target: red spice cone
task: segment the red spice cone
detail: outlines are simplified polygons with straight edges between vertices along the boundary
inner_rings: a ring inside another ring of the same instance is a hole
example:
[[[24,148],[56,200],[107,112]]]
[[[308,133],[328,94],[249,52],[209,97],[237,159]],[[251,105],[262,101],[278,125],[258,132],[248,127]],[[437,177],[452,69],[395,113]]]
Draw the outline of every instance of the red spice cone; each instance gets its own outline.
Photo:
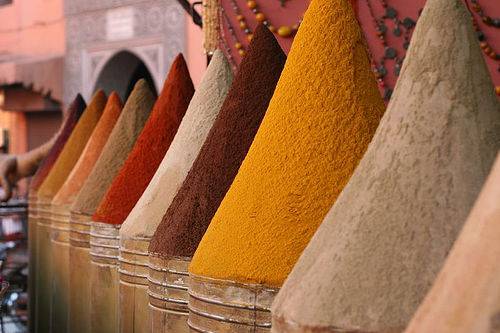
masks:
[[[186,111],[191,98],[194,93],[194,89],[185,60],[180,53],[173,63],[162,91],[143,130],[120,172],[114,180],[93,216],[93,221],[112,224],[122,224],[146,188],[174,138],[181,121]]]

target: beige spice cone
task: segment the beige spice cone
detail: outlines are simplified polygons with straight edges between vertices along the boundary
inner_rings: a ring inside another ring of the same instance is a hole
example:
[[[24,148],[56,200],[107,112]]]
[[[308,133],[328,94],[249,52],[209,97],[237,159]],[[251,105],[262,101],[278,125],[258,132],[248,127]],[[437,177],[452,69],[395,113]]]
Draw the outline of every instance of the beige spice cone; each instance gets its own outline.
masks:
[[[230,66],[222,52],[218,50],[214,54],[203,79],[193,97],[172,143],[153,178],[141,197],[121,227],[120,234],[120,332],[147,332],[150,324],[148,305],[148,252],[149,242],[164,214],[185,178],[205,139],[224,101],[233,76]],[[164,313],[160,311],[160,316]]]
[[[71,332],[78,333],[86,333],[91,332],[91,278],[90,269],[91,265],[90,248],[90,233],[91,217],[114,177],[118,172],[123,164],[148,118],[155,100],[150,88],[144,80],[139,80],[136,84],[123,109],[105,145],[99,158],[71,207],[70,227],[69,270],[69,315]]]
[[[500,145],[500,110],[470,19],[470,15],[459,0],[428,0],[417,26],[392,99],[369,148],[349,182],[296,264],[275,301],[273,307],[273,332],[402,332],[432,284],[459,232],[488,174]]]
[[[500,332],[500,266],[498,262],[500,254],[500,154],[462,230],[434,284],[417,311],[405,332],[410,333],[430,332],[441,333],[483,333]]]

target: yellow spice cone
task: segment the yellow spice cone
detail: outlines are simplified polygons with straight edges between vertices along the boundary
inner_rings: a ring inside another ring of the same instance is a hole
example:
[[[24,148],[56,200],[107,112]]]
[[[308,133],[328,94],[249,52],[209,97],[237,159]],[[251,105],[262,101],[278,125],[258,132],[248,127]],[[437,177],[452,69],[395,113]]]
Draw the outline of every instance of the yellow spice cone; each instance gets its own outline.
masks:
[[[52,314],[52,325],[53,329],[66,327],[71,332],[77,332],[78,328],[69,316],[69,229],[70,209],[75,200],[78,193],[92,169],[102,150],[112,130],[121,110],[121,102],[117,94],[113,92],[108,99],[103,113],[77,163],[66,181],[52,201],[52,232],[51,247],[53,262],[52,287],[53,285],[51,302]]]
[[[52,213],[51,201],[61,187],[76,163],[103,111],[106,100],[104,92],[98,91],[94,96],[70,136],[61,153],[47,177],[40,188],[37,195],[37,206],[40,215],[37,230],[37,251],[36,269],[37,273],[36,292],[37,301],[36,304],[36,316],[37,320],[36,327],[36,332],[46,332],[50,330],[54,332],[67,332],[67,327],[57,327],[51,328],[51,294],[52,280],[51,235],[51,211]]]
[[[72,207],[70,216],[69,283],[69,309],[70,327],[72,333],[86,333],[91,332],[91,319],[90,307],[91,298],[90,265],[91,260],[89,250],[91,216],[97,207],[100,199],[104,194],[134,145],[136,140],[149,116],[154,100],[153,96],[144,80],[139,80],[136,84],[123,109],[97,161],[78,194]]]
[[[500,328],[500,266],[498,262],[500,254],[500,154],[462,230],[433,286],[418,309],[405,332],[410,333],[430,332],[449,333],[484,333],[497,332]]]
[[[213,327],[230,331],[249,332],[258,327],[269,327],[271,301],[316,229],[352,174],[372,138],[384,111],[384,105],[380,96],[372,73],[362,33],[348,0],[312,0],[295,39],[285,67],[265,117],[246,158],[194,255],[190,270],[191,276],[189,325],[198,329]],[[221,307],[210,302],[221,302],[233,305],[235,313],[226,312],[227,307]],[[237,301],[237,296],[248,295],[241,308],[242,300]],[[325,34],[324,26],[330,27]]]

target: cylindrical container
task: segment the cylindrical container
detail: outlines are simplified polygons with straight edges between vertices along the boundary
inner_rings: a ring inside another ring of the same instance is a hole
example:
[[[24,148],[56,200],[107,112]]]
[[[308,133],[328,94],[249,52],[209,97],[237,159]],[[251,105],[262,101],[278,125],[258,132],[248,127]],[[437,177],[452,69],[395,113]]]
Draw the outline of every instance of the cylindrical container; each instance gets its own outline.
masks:
[[[50,332],[51,316],[51,292],[52,272],[51,243],[51,206],[50,202],[45,201],[40,197],[37,203],[38,216],[36,246],[36,264],[35,268],[36,272],[36,323],[35,331],[39,333]]]
[[[52,317],[51,315],[52,324],[51,328],[53,333],[64,333],[68,332],[69,282],[69,231],[69,211],[67,206],[56,205],[52,205],[51,243],[51,256],[53,261],[52,266],[52,294],[51,301]]]
[[[242,284],[229,281],[219,280],[202,277],[191,274],[189,288],[189,317],[188,324],[192,332],[223,332],[246,333],[269,333],[271,328],[271,305],[279,289],[270,288],[260,285]]]
[[[28,247],[29,259],[28,263],[29,267],[28,282],[28,320],[29,332],[35,332],[36,294],[35,295],[36,278],[36,233],[38,221],[37,200],[36,192],[30,191],[28,198],[29,203],[28,222]]]
[[[91,288],[90,279],[90,236],[91,216],[74,212],[71,212],[70,219],[70,235],[69,258],[69,307],[68,312],[69,332],[74,333],[90,333],[90,292]]]
[[[118,267],[119,245],[119,229],[121,225],[92,222],[91,226],[90,241],[90,245],[91,267],[90,272],[91,280],[90,323],[92,333],[114,333],[119,331],[119,278]]]
[[[120,279],[119,283],[120,301],[120,332],[134,333],[149,332],[148,292],[148,254],[149,238],[136,238],[132,239],[120,239],[119,272]]]
[[[188,267],[190,262],[190,258],[173,258],[165,259],[150,253],[149,260],[149,274],[148,278],[149,286],[148,292],[149,296],[150,322],[150,327],[149,332],[176,333],[190,332],[187,324],[188,314],[188,290],[189,278]]]

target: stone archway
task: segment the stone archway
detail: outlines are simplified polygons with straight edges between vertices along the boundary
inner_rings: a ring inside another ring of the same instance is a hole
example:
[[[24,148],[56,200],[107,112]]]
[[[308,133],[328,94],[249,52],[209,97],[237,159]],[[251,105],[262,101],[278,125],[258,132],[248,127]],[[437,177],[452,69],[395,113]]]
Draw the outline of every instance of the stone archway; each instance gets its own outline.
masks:
[[[126,50],[122,50],[111,56],[102,67],[96,79],[92,90],[94,92],[98,89],[102,89],[108,94],[115,90],[125,102],[138,79],[144,78],[149,84],[154,93],[157,94],[154,79],[146,64],[135,54]]]

